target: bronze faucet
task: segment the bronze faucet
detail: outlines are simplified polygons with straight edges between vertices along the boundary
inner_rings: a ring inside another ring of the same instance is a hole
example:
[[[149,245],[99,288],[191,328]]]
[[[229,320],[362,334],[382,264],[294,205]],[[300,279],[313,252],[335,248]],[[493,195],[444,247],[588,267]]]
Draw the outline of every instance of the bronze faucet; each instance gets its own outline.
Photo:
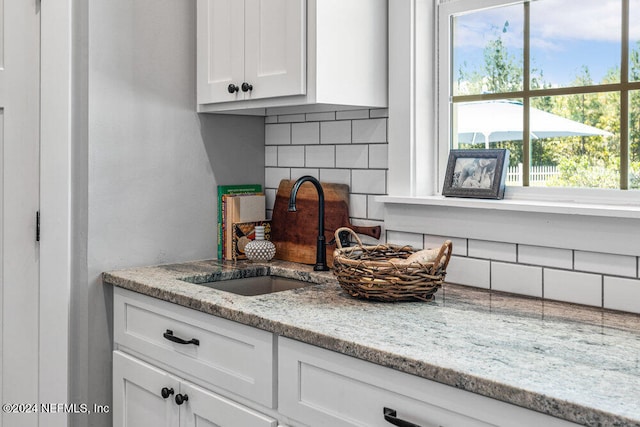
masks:
[[[319,220],[318,231],[317,244],[316,263],[314,267],[314,271],[325,271],[329,270],[326,261],[326,245],[324,233],[324,210],[325,206],[323,189],[319,181],[312,176],[307,175],[299,178],[295,183],[291,190],[288,211],[292,212],[296,212],[296,197],[300,186],[305,182],[309,181],[314,185],[318,193],[319,198],[318,207],[318,216]]]

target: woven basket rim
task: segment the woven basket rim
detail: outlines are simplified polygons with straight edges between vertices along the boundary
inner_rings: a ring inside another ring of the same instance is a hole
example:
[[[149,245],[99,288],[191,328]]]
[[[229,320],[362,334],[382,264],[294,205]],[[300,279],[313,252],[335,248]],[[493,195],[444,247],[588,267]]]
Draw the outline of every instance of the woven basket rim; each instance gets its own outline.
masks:
[[[410,246],[403,246],[391,244],[369,245],[363,245],[353,230],[344,227],[336,230],[336,243],[339,242],[339,233],[347,229],[355,238],[358,244],[356,246],[344,248],[338,243],[338,247],[334,252],[334,261],[333,272],[341,287],[351,296],[360,298],[384,301],[430,300],[432,295],[443,283],[452,250],[452,242],[448,239],[442,244],[435,259],[424,263],[417,262],[407,263],[396,262],[389,260],[376,260],[362,259],[368,254],[379,252],[384,256],[397,255],[395,258],[409,255],[417,251]],[[358,257],[348,257],[352,255]]]

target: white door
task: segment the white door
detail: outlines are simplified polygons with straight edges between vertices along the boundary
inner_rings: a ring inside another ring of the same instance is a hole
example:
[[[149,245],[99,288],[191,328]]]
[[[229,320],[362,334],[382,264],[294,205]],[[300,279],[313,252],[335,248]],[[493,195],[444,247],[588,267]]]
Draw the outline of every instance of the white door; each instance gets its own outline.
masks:
[[[180,382],[166,372],[138,360],[121,352],[115,351],[113,359],[113,427],[175,427],[179,425],[179,407],[175,402],[175,397],[180,391]]]
[[[232,101],[243,99],[244,93],[240,88],[243,82],[244,70],[244,2],[237,0],[197,0],[197,103],[201,104]],[[230,87],[234,88],[231,92]]]
[[[40,9],[39,0],[14,1],[0,0],[0,243],[0,297],[1,331],[0,335],[2,368],[0,372],[1,392],[0,400],[4,403],[38,403],[38,369],[39,257],[39,249],[36,240],[36,214],[39,204],[39,131]],[[6,427],[19,426],[36,426],[38,422],[37,414],[9,413],[2,411],[0,424]]]
[[[180,414],[180,427],[277,427],[278,424],[276,420],[242,405],[189,383],[182,382],[181,387],[181,392],[182,396],[187,396],[188,400],[181,405]]]
[[[245,0],[245,81],[254,88],[246,94],[246,99],[254,99],[305,94],[306,90],[306,12],[304,0]]]

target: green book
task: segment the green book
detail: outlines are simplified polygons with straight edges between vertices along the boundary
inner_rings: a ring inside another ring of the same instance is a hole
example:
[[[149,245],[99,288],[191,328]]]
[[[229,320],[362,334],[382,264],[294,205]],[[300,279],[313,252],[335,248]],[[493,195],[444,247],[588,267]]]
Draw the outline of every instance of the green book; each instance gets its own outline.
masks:
[[[262,192],[262,186],[259,184],[245,184],[241,185],[218,185],[217,189],[218,193],[218,203],[217,207],[218,215],[218,226],[217,233],[218,237],[217,246],[217,258],[222,261],[223,257],[223,226],[224,228],[223,219],[223,196],[231,194],[239,194],[258,193]]]

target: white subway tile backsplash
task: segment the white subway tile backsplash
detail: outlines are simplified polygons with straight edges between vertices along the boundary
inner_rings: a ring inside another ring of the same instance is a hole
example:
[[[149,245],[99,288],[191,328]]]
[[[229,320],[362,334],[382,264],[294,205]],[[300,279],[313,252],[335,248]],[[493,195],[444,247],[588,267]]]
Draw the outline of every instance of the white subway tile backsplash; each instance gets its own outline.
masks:
[[[335,167],[335,146],[316,146],[310,145],[305,147],[306,154],[305,155],[305,167],[316,167],[320,168],[325,167]]]
[[[351,121],[329,121],[320,123],[320,144],[347,144],[351,143]]]
[[[412,247],[416,250],[420,250],[423,249],[423,238],[422,234],[399,231],[387,230],[387,243],[404,246],[407,245]]]
[[[265,146],[265,166],[277,166],[277,162],[278,148],[277,146]]]
[[[549,299],[588,305],[602,307],[602,276],[600,275],[572,271],[560,270],[545,268],[543,274],[543,295],[545,299]]]
[[[388,169],[388,144],[369,144],[369,163],[368,167],[375,169]]]
[[[387,118],[388,116],[388,109],[372,109],[374,110],[370,110],[370,118]]]
[[[369,119],[369,110],[348,110],[346,111],[340,111],[336,112],[336,120],[360,119]]]
[[[291,168],[291,178],[292,180],[296,180],[301,177],[307,175],[312,176],[317,179],[319,180],[319,169],[315,168]]]
[[[424,235],[424,248],[433,248],[440,247],[444,241],[449,240],[452,242],[452,254],[462,256],[467,256],[467,239],[434,235]]]
[[[379,202],[375,200],[377,196],[367,195],[368,207],[367,206],[368,212],[367,218],[371,219],[382,220],[384,219],[384,203]]]
[[[492,262],[491,267],[491,289],[536,297],[542,297],[542,267],[537,267],[527,266],[497,262]]]
[[[352,181],[351,192],[355,193],[378,194],[386,194],[386,171],[382,170],[362,170],[354,169],[352,172]]]
[[[307,122],[305,123],[296,123],[292,124],[291,138],[292,144],[319,144],[320,132],[320,127],[318,122]]]
[[[305,114],[291,114],[287,115],[282,115],[278,116],[278,121],[279,123],[304,122],[305,120]]]
[[[320,169],[320,182],[335,183],[342,184],[351,185],[351,171],[348,169]]]
[[[636,313],[640,313],[640,280],[628,279],[613,277],[605,277],[604,278],[603,302],[604,308],[619,310]]]
[[[380,225],[383,230],[382,238],[378,240],[360,235],[365,244],[391,243],[409,244],[417,249],[439,247],[448,237],[437,235],[425,235],[398,230],[384,231],[384,203],[376,201],[376,195],[386,194],[389,147],[387,136],[388,109],[358,110],[301,114],[272,115],[265,117],[265,187],[267,218],[271,217],[277,189],[281,179],[296,179],[304,175],[314,176],[323,182],[347,184],[350,188],[350,214],[352,225]],[[453,255],[447,271],[447,282],[561,301],[598,306],[640,314],[640,286],[638,257],[588,252],[584,251],[478,240],[457,237],[448,239],[453,241]]]
[[[631,277],[636,277],[636,257],[620,255],[580,251],[575,251],[574,256],[574,269],[576,270]]]
[[[279,146],[278,149],[278,167],[305,167],[305,146]]]
[[[490,261],[457,256],[451,256],[450,262],[447,268],[447,272],[445,282],[459,284],[481,288],[490,289]]]
[[[336,167],[341,168],[367,168],[369,162],[368,153],[368,145],[358,144],[360,145],[352,144],[347,145],[336,145]]]
[[[573,254],[571,250],[537,246],[519,245],[518,248],[518,262],[524,264],[528,264],[568,269],[572,269],[573,263]]]
[[[473,257],[487,259],[498,260],[512,262],[516,261],[516,244],[478,240],[472,240],[471,238],[468,242],[468,255]]]
[[[367,196],[358,194],[351,194],[349,198],[349,216],[357,218],[367,218]]]
[[[290,179],[290,168],[280,168],[266,167],[265,170],[265,188],[278,188],[279,184],[282,179]]]
[[[353,143],[387,143],[387,120],[383,118],[378,119],[360,120],[355,120],[352,122],[353,132]]]
[[[283,124],[269,124],[265,125],[265,145],[283,145],[291,143],[291,125],[287,123]]]
[[[307,113],[306,116],[306,121],[330,121],[335,120],[336,116],[336,112],[323,112],[319,113]]]

